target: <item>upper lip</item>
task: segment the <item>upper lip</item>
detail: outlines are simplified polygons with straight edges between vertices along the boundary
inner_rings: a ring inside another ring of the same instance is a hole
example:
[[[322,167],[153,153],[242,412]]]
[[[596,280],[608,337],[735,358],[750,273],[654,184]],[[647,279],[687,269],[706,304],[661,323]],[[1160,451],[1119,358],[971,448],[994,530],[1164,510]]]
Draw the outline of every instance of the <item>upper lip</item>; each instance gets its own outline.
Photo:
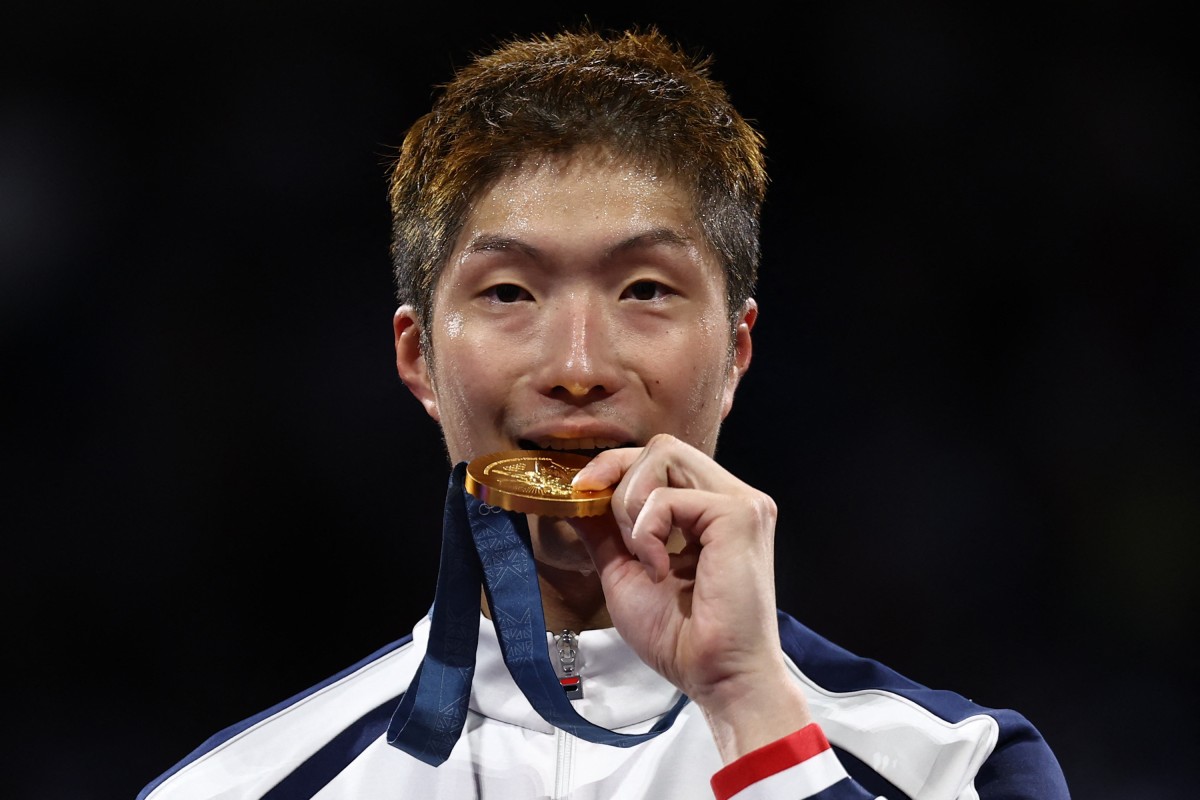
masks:
[[[518,438],[536,444],[540,447],[551,444],[561,449],[590,449],[629,445],[637,443],[637,438],[627,430],[614,425],[595,421],[580,421],[576,422],[556,421],[539,425],[522,432]]]
[[[520,440],[522,449],[532,446],[534,449],[545,450],[580,451],[595,451],[604,450],[631,444],[631,442],[625,441],[584,437],[586,438],[559,439],[559,438],[535,440]]]

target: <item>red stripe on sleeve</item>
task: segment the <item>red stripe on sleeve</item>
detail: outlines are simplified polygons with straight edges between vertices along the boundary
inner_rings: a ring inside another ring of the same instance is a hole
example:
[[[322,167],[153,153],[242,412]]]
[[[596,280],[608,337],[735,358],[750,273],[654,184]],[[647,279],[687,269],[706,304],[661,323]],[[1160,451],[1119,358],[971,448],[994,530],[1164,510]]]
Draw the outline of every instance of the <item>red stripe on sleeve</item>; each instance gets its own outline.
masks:
[[[830,748],[829,743],[820,727],[815,723],[811,723],[789,735],[750,752],[727,765],[712,776],[710,782],[717,800],[727,800],[750,785],[798,764]]]

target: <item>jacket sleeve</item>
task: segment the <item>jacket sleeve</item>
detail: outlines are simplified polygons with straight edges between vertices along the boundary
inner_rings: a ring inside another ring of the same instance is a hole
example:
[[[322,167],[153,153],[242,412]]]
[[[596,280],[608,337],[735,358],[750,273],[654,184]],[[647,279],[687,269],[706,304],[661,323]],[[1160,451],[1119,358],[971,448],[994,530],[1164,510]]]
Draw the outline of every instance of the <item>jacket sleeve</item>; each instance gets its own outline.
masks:
[[[1020,723],[1008,725],[1008,735],[1002,738],[995,750],[979,769],[974,782],[980,800],[1070,800],[1070,794],[1062,768],[1056,756],[1038,730],[1021,715],[1009,711],[996,713],[1000,717],[1007,715],[1017,719]]]
[[[875,796],[865,790],[850,777],[835,754],[820,727],[814,722],[790,735],[751,752],[725,766],[712,777],[711,784],[716,800],[873,800]]]
[[[716,800],[908,800],[903,794],[895,797],[874,794],[862,786],[848,773],[818,725],[813,723],[790,735],[749,753],[724,767],[712,777],[711,784]],[[993,798],[1040,800],[1069,800],[1070,796],[1060,765],[1040,735],[1030,726],[1001,744],[982,766],[972,782],[970,797],[986,800]]]

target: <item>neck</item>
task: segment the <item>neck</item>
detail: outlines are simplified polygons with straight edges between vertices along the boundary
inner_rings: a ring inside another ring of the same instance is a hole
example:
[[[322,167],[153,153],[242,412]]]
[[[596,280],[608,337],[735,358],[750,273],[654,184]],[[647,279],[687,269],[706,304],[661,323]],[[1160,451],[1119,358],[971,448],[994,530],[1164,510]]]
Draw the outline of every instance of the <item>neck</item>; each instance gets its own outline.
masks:
[[[566,629],[577,633],[590,629],[611,627],[613,623],[609,615],[599,577],[595,571],[586,574],[573,570],[556,568],[539,562],[537,566],[544,613],[548,630],[556,633]]]
[[[537,562],[539,584],[547,632],[557,633],[567,629],[578,634],[585,630],[611,627],[613,623],[609,615],[598,576],[595,572],[586,575],[576,570],[562,569]],[[492,618],[485,593],[481,589],[481,610],[485,617]]]
[[[612,627],[599,576],[583,542],[570,523],[562,519],[529,515],[527,518],[547,631],[558,633],[565,629],[578,633],[590,629]],[[481,607],[485,616],[492,618],[483,592],[481,592]]]

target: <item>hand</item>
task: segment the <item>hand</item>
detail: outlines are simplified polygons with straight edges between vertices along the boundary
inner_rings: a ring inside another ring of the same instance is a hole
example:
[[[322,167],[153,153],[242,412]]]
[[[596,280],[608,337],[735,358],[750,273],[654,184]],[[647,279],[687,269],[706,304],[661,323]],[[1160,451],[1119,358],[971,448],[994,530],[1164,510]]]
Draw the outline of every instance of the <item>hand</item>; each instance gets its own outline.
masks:
[[[658,435],[643,447],[604,451],[575,476],[576,488],[596,489],[615,485],[610,515],[570,520],[589,550],[599,573],[612,623],[641,658],[695,701],[703,710],[727,761],[802,727],[811,720],[803,698],[783,663],[776,619],[773,552],[776,506],[770,497],[739,480],[699,450],[669,435]],[[669,547],[668,542],[682,538],[682,549]]]

